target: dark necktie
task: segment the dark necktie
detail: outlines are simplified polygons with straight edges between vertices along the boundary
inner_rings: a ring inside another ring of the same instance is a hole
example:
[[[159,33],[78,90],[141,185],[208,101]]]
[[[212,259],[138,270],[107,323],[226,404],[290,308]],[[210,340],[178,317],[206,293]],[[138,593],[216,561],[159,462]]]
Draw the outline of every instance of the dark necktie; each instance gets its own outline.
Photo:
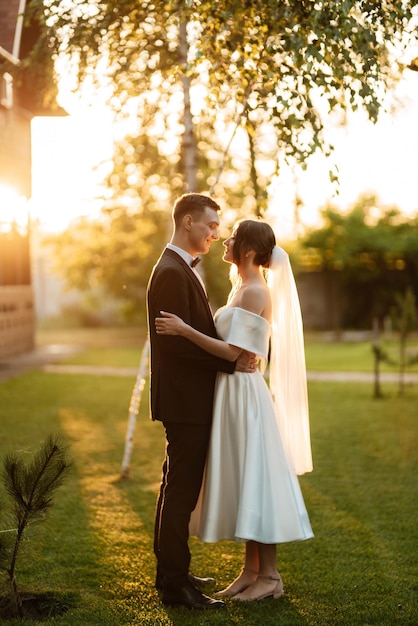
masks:
[[[200,264],[201,258],[197,257],[195,258],[191,261],[190,265],[192,268],[196,267],[196,266],[199,262]]]

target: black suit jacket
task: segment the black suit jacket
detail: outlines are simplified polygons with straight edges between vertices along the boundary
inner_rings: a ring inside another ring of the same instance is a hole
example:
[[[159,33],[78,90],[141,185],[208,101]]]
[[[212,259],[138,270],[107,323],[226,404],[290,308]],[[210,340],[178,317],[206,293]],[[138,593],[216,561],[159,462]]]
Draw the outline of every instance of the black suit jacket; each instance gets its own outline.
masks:
[[[158,335],[155,330],[155,320],[161,310],[177,314],[188,324],[205,334],[216,337],[216,333],[212,313],[205,293],[198,279],[188,264],[175,252],[166,248],[162,255],[153,269],[148,286],[147,295],[148,319],[151,351],[150,407],[152,419],[167,422],[200,423],[210,423],[212,419],[214,385],[217,371],[232,373],[235,368],[235,362],[230,362],[211,355],[183,337]]]

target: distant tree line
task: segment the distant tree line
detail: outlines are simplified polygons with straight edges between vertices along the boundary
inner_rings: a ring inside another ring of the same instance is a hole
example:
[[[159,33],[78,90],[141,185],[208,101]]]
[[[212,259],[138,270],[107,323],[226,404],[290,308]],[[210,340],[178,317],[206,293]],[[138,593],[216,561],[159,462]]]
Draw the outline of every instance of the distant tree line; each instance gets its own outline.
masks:
[[[300,241],[295,260],[298,270],[314,272],[323,272],[339,283],[340,292],[344,298],[345,304],[340,322],[342,328],[371,327],[374,317],[382,321],[389,316],[397,297],[404,295],[409,287],[418,299],[418,213],[411,217],[405,216],[397,207],[381,207],[376,196],[363,196],[345,213],[330,204],[321,211],[322,226],[309,231]]]
[[[410,286],[418,301],[418,213],[412,217],[403,215],[397,207],[380,207],[378,199],[372,196],[363,196],[345,212],[329,204],[321,212],[322,224],[288,245],[297,281],[298,272],[322,273],[337,283],[344,300],[340,322],[341,328],[370,328],[375,317],[382,322],[389,315],[398,295],[402,296]],[[75,223],[66,231],[48,238],[57,269],[68,285],[92,296],[96,290],[99,296],[95,306],[100,307],[100,300],[105,294],[120,301],[126,319],[139,319],[144,315],[145,291],[150,272],[166,242],[169,221],[165,212],[152,211],[146,221],[143,216],[128,215],[122,211],[118,216],[112,211],[107,221],[89,221],[85,219]],[[229,289],[228,266],[221,260],[223,248],[220,240],[214,244],[210,253],[204,257],[202,265],[209,295],[214,308],[224,303]]]

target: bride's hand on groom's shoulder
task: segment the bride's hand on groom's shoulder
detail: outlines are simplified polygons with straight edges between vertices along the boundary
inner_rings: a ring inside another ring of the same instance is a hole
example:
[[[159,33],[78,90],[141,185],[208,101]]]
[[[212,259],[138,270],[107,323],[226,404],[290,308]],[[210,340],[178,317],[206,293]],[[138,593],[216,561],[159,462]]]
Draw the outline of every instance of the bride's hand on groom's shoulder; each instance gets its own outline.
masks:
[[[157,334],[170,335],[177,335],[182,334],[181,332],[185,325],[182,319],[174,314],[162,311],[160,311],[161,317],[155,317],[155,326]]]

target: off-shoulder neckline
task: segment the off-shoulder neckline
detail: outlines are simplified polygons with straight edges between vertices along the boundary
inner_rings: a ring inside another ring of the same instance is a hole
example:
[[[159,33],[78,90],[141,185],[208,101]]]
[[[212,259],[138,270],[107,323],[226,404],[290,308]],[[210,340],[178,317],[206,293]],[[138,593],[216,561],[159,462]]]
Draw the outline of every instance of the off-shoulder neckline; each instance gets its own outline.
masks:
[[[242,311],[251,316],[257,317],[258,318],[262,320],[269,325],[270,325],[270,323],[267,319],[260,315],[248,310],[241,307],[235,306],[224,305],[224,306],[219,309],[218,308],[217,315],[220,311],[225,310],[235,310]]]

